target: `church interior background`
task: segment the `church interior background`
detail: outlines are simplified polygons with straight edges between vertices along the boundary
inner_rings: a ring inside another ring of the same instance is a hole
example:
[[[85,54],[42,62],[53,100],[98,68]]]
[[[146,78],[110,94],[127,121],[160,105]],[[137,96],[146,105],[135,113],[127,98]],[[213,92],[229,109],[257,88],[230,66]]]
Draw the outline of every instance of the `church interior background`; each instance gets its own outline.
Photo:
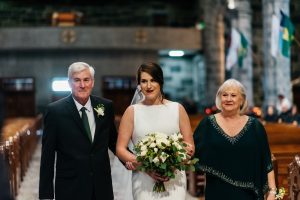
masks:
[[[35,116],[43,112],[47,104],[69,94],[69,91],[54,91],[52,85],[54,81],[66,80],[68,66],[75,61],[84,61],[96,68],[94,94],[113,99],[117,115],[121,116],[130,102],[136,87],[135,73],[139,65],[146,61],[156,61],[163,67],[165,81],[164,90],[169,99],[183,103],[194,102],[197,108],[190,113],[204,113],[206,108],[213,106],[216,90],[223,81],[229,78],[235,78],[239,80],[246,86],[247,94],[251,107],[259,107],[265,109],[267,105],[275,105],[277,101],[277,95],[282,93],[286,96],[295,104],[300,107],[300,0],[176,0],[131,1],[117,0],[106,1],[88,0],[11,0],[0,2],[0,84],[6,96],[6,117],[26,116]],[[272,15],[280,16],[280,11],[286,13],[290,18],[295,28],[294,40],[291,44],[289,57],[278,56],[273,58],[270,52],[272,46],[270,39],[272,32],[271,25]],[[226,57],[228,53],[231,40],[231,31],[233,27],[243,33],[248,42],[247,52],[242,66],[234,65],[229,69],[226,68]],[[170,55],[171,50],[180,50],[183,55]]]
[[[276,94],[285,90],[290,100],[298,104],[299,100],[299,43],[293,42],[291,47],[290,66],[284,66],[288,71],[287,77],[281,77],[286,86],[282,88],[273,87],[272,82],[277,71],[265,72],[272,65],[272,60],[266,60],[269,44],[266,40],[264,34],[269,34],[265,28],[271,14],[267,15],[266,11],[271,5],[273,10],[279,10],[277,3],[283,1],[235,1],[235,9],[228,9],[228,1],[176,1],[118,1],[100,2],[91,0],[85,1],[23,1],[13,0],[0,3],[1,16],[0,27],[0,59],[1,67],[0,76],[5,79],[4,84],[13,82],[10,78],[21,78],[12,84],[25,86],[29,80],[33,82],[34,97],[26,102],[26,106],[33,100],[34,113],[42,112],[45,106],[54,99],[66,95],[61,92],[54,93],[51,89],[52,80],[66,77],[66,67],[74,61],[82,60],[88,62],[96,68],[96,79],[95,94],[111,97],[111,90],[119,91],[121,96],[128,93],[124,89],[132,92],[135,86],[135,71],[141,62],[152,60],[159,62],[162,66],[165,73],[165,91],[172,100],[183,101],[187,99],[197,102],[198,112],[203,112],[204,108],[213,104],[214,95],[219,84],[229,77],[237,78],[241,80],[249,92],[248,96],[252,106],[265,106],[270,103],[275,105],[276,99]],[[229,71],[225,69],[225,59],[228,48],[231,26],[243,31],[250,43],[249,52],[243,68],[236,66]],[[285,2],[286,12],[290,12],[291,19],[294,24],[296,32],[295,36],[298,41],[299,3],[294,0]],[[117,102],[119,115],[123,112],[129,101],[130,97],[123,97],[124,102]],[[168,55],[169,50],[185,50],[185,55],[181,57],[172,57]],[[32,114],[32,110],[24,113]],[[23,106],[19,101],[18,105]]]

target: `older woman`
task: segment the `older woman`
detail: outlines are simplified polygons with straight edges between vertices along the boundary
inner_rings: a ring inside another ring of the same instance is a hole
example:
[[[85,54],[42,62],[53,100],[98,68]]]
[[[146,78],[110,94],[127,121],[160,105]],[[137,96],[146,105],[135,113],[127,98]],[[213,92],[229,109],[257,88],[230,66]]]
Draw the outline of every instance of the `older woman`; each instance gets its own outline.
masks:
[[[268,200],[275,200],[276,188],[273,168],[271,159],[271,155],[265,130],[261,123],[257,119],[248,116],[244,114],[247,109],[247,100],[244,86],[238,81],[234,79],[229,79],[221,85],[216,95],[215,103],[220,112],[216,114],[205,117],[199,124],[194,134],[194,139],[196,148],[195,157],[199,157],[199,169],[206,173],[206,183],[205,200],[227,199],[234,200],[263,200],[266,193]]]

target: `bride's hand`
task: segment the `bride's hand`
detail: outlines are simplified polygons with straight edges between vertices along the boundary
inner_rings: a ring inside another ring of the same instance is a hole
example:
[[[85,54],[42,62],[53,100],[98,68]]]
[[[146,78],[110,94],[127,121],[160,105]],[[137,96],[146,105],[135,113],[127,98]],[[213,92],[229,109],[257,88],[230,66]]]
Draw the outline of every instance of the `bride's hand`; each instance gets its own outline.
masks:
[[[157,181],[161,181],[164,182],[169,181],[170,178],[163,176],[155,172],[147,172],[148,175],[152,178]]]

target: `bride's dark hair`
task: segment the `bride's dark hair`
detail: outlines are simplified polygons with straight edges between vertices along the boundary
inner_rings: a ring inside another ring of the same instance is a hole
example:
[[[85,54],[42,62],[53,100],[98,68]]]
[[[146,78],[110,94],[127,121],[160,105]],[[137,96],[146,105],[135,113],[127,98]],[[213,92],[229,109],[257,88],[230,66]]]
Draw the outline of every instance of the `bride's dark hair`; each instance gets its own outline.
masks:
[[[137,83],[140,84],[141,80],[141,73],[144,72],[145,72],[151,75],[156,82],[159,83],[160,87],[160,91],[162,96],[162,101],[165,97],[163,90],[164,79],[163,76],[163,72],[161,68],[157,63],[152,62],[148,62],[140,65],[137,72]]]

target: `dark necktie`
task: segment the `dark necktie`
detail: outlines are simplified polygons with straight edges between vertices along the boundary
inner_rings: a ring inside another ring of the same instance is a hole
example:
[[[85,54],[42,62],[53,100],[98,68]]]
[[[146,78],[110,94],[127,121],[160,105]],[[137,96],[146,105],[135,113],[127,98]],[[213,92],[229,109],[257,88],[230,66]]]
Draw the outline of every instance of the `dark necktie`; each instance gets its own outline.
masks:
[[[80,109],[82,113],[82,119],[84,127],[89,138],[92,143],[92,141],[91,132],[89,124],[87,115],[85,111],[86,109],[87,108],[83,107]]]

